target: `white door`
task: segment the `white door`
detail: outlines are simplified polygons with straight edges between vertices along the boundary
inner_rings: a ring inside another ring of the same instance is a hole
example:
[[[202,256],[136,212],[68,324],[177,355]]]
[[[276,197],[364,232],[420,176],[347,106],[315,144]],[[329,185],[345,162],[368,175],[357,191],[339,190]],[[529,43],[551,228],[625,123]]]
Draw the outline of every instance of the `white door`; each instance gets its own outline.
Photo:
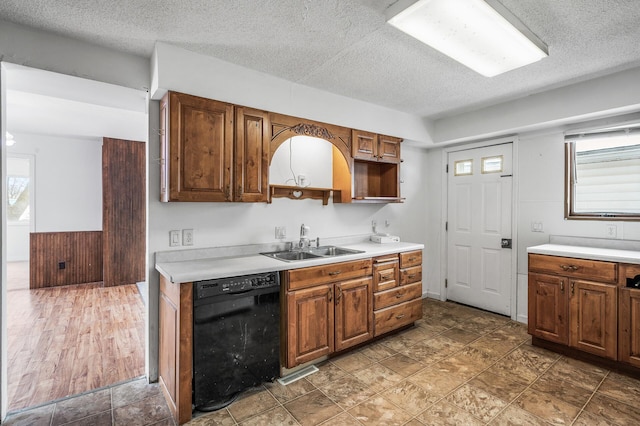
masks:
[[[512,233],[512,143],[504,144],[448,153],[448,189],[447,242],[448,251],[447,280],[447,299],[505,315],[510,315],[512,264],[512,249],[503,246],[510,245]]]

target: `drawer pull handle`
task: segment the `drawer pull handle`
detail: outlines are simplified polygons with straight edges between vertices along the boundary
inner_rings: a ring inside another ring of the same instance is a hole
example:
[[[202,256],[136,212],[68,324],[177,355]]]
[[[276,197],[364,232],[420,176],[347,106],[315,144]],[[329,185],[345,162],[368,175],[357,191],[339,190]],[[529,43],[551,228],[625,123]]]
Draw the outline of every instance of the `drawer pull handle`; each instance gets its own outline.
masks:
[[[417,257],[411,257],[407,259],[411,262],[417,260]]]
[[[392,276],[388,275],[385,275],[381,276],[381,278],[383,281],[388,281],[392,279]]]
[[[561,269],[562,269],[565,271],[575,271],[579,269],[579,267],[574,265],[560,265]]]
[[[571,295],[574,295],[574,290],[575,292],[574,285],[575,287],[575,282],[572,281],[571,284]]]
[[[329,272],[328,275],[333,276],[335,276],[341,274],[341,270],[337,270],[339,271]]]
[[[409,279],[412,279],[416,277],[416,274],[410,274],[412,275],[407,275],[408,280]]]
[[[405,317],[405,314],[398,314],[400,315],[396,315],[396,319],[401,319]]]
[[[396,299],[397,297],[398,299],[403,297],[407,294],[405,293],[397,293],[396,295]]]

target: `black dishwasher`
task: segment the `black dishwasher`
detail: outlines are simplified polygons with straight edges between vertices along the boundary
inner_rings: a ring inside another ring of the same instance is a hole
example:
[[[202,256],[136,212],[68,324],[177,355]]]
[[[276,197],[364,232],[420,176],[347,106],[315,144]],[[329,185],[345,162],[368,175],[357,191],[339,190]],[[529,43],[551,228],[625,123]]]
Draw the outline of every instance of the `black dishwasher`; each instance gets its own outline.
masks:
[[[272,381],[279,376],[280,334],[280,302],[279,298],[280,286],[279,274],[275,272],[194,282],[193,399],[195,409],[202,411],[211,411],[224,407],[233,401],[239,392],[267,381]]]

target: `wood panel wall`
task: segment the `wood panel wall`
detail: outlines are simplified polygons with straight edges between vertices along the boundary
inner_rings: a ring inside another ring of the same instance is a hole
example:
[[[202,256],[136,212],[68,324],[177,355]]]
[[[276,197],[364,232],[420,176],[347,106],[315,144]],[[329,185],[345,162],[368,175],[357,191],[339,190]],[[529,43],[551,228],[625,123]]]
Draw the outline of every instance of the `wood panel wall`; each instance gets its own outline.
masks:
[[[103,240],[101,231],[83,231],[79,232],[56,232],[30,233],[30,289],[103,281]],[[64,262],[64,269],[60,268],[59,262]]]
[[[105,287],[134,283],[145,280],[145,226],[146,210],[145,206],[146,196],[145,171],[145,144],[141,142],[104,138],[102,155],[103,207],[103,240],[104,270],[103,279]]]

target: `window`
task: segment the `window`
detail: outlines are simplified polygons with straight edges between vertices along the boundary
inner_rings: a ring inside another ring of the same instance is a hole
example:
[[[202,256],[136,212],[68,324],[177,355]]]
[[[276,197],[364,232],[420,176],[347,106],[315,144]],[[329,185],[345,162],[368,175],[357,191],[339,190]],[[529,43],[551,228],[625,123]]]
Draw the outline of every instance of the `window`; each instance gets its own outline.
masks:
[[[454,163],[454,176],[464,176],[473,174],[473,159],[467,160],[459,160]]]
[[[566,193],[565,218],[571,219],[636,220],[640,220],[640,128],[628,128],[620,130],[609,130],[595,133],[567,136],[565,149],[566,161]]]
[[[7,157],[7,198],[7,207],[6,205],[8,223],[18,224],[19,223],[26,224],[30,223],[31,206],[33,198],[31,187],[31,171],[32,167],[31,163],[32,159],[25,156],[20,156],[12,155]]]

